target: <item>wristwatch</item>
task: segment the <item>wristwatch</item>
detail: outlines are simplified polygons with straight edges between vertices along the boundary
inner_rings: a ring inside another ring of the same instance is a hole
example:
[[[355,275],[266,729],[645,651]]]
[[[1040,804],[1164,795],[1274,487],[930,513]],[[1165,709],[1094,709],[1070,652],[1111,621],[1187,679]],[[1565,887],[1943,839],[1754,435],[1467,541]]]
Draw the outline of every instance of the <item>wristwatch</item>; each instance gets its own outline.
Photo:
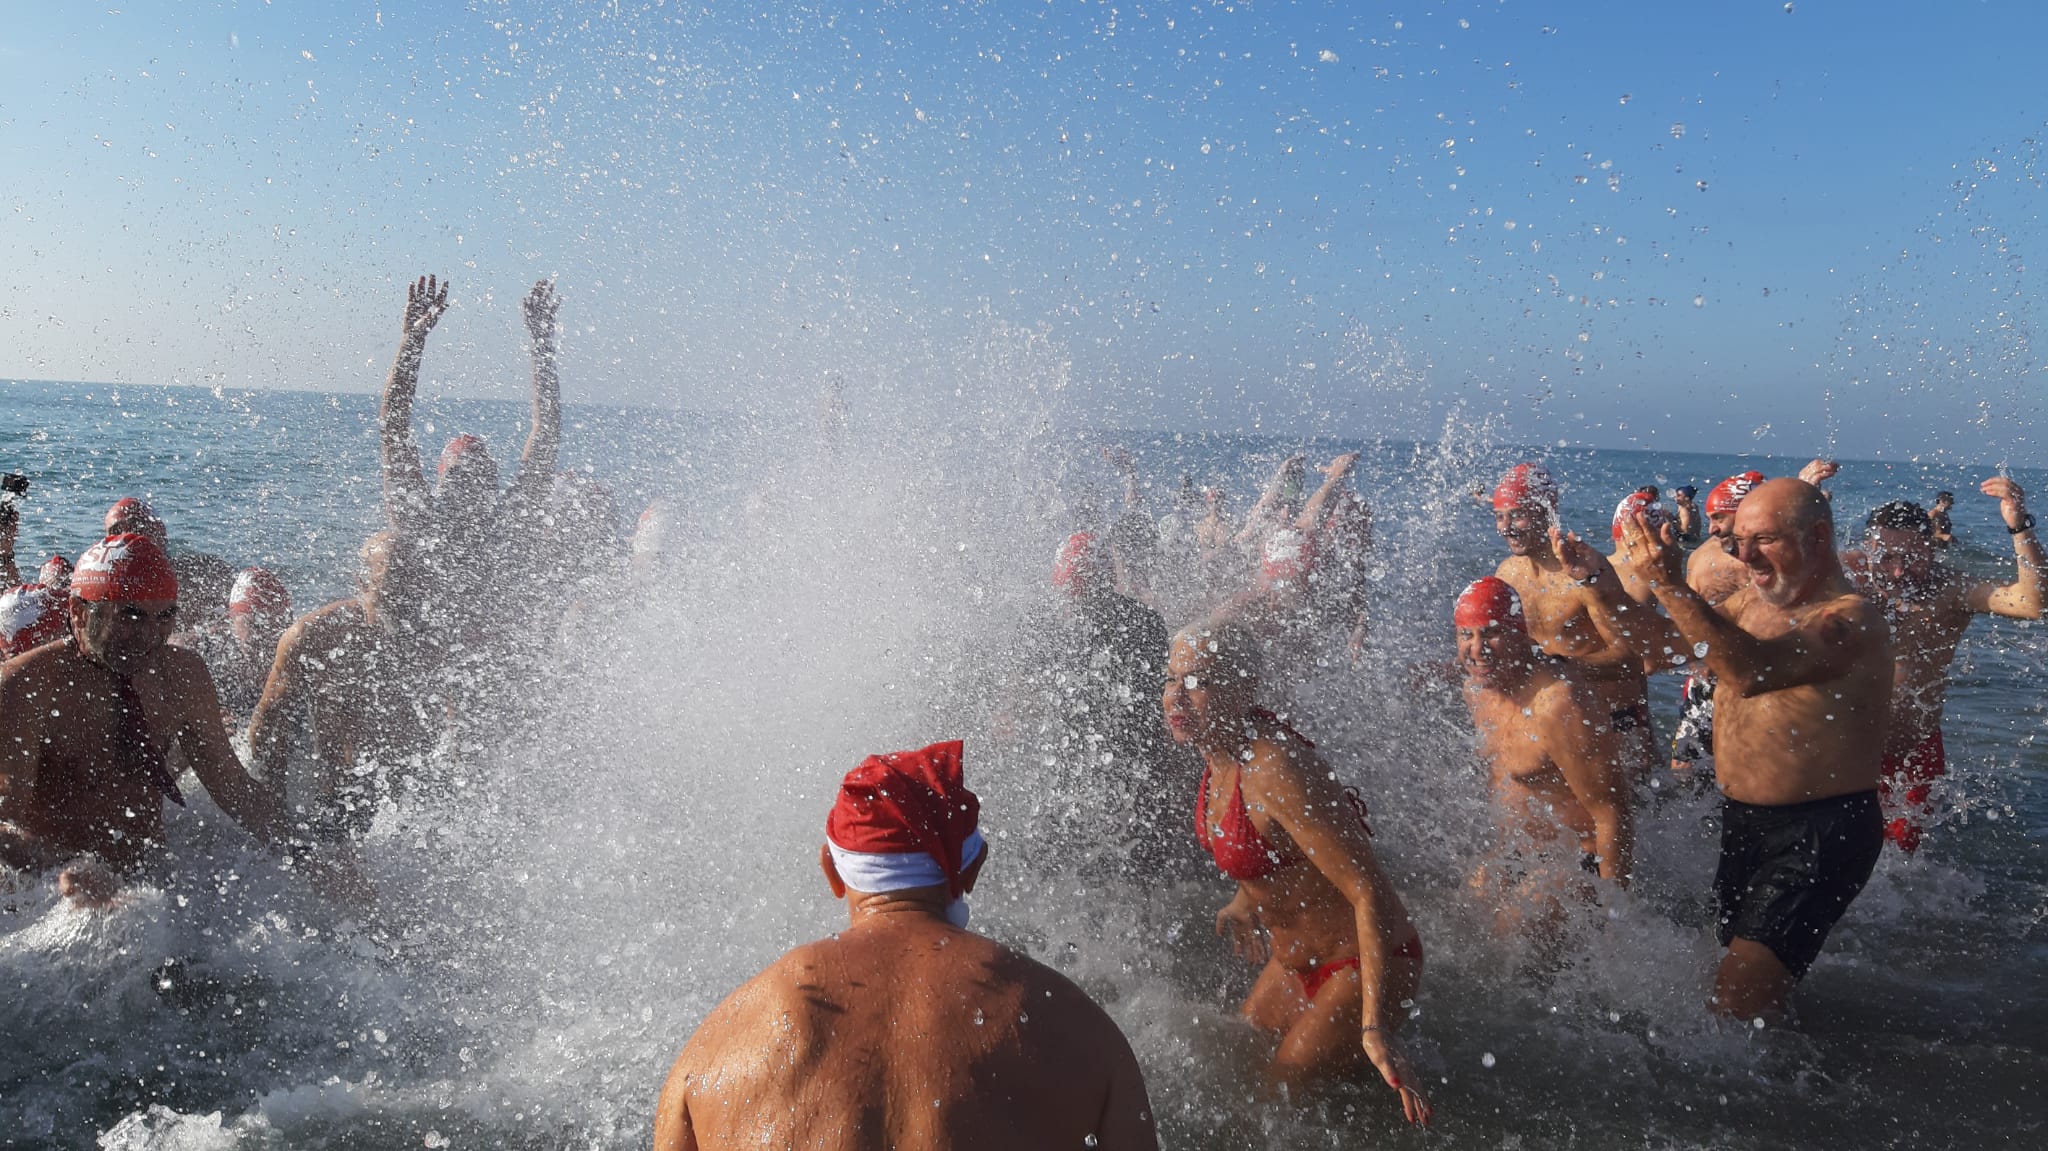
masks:
[[[2019,525],[2008,527],[2009,534],[2016,536],[2032,530],[2036,525],[2036,520],[2032,513],[2023,513],[2023,519]]]

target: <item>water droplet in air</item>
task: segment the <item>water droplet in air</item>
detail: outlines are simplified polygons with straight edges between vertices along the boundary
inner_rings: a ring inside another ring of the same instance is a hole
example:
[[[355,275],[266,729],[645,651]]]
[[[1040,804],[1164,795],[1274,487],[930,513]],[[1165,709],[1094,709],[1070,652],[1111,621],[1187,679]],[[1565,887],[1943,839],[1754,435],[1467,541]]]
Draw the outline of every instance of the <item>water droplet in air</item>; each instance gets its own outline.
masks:
[[[1091,1148],[1097,1147],[1099,1143],[1097,1136],[1092,1133],[1084,1136],[1084,1146]]]
[[[1481,1063],[1484,1068],[1491,1069],[1496,1065],[1497,1060],[1493,1053],[1487,1052],[1481,1056]]]

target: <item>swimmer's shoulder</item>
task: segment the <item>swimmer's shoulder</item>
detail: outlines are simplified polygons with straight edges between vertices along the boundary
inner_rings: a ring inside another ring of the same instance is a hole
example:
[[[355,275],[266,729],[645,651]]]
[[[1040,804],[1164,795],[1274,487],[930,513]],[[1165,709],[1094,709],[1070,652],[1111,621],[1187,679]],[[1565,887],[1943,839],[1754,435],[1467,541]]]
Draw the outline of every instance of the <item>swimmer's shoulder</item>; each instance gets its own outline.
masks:
[[[18,690],[27,690],[41,687],[76,659],[75,647],[66,637],[31,649],[0,664],[0,682],[14,684]]]
[[[294,646],[305,643],[325,643],[344,638],[367,626],[367,617],[360,600],[349,598],[326,604],[298,618],[287,629],[280,641],[282,646]]]

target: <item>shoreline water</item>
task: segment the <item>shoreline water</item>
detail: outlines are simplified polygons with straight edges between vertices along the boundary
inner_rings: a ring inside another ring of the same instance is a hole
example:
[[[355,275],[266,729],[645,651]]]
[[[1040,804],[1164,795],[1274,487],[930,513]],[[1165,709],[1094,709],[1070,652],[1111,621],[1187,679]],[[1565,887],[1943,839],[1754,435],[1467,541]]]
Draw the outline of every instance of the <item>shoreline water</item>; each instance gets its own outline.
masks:
[[[839,456],[816,451],[801,428],[702,429],[665,422],[569,427],[564,456],[622,491],[687,495],[691,518],[684,573],[644,605],[586,683],[557,685],[543,737],[466,760],[457,799],[413,801],[381,812],[365,849],[389,909],[374,928],[343,923],[202,809],[172,818],[178,863],[104,920],[55,907],[41,888],[0,920],[0,977],[20,989],[0,1011],[0,1032],[32,1039],[0,1060],[1,1144],[72,1143],[119,1128],[116,1146],[642,1146],[658,1078],[702,1012],[775,953],[837,926],[812,864],[830,781],[862,754],[966,723],[957,694],[1020,608],[1042,595],[1063,492],[1113,493],[1086,443],[971,428],[950,445],[877,433],[913,419],[858,412]],[[2031,1087],[2048,1068],[2048,941],[2048,777],[2041,627],[1978,623],[1966,639],[1950,701],[1951,797],[1939,835],[1917,860],[1887,859],[1801,991],[1798,1027],[1755,1032],[1707,1021],[1698,997],[1713,950],[1701,913],[1711,859],[1705,800],[1672,800],[1648,823],[1640,892],[1576,928],[1577,963],[1530,980],[1461,895],[1486,812],[1458,716],[1407,687],[1409,664],[1448,652],[1448,593],[1495,558],[1489,518],[1466,494],[1510,457],[1476,437],[1473,444],[1371,444],[1360,481],[1384,532],[1374,659],[1361,681],[1332,668],[1323,689],[1346,710],[1312,733],[1371,804],[1385,857],[1431,944],[1416,1033],[1442,1120],[1433,1144],[1774,1147],[1839,1138],[1846,1123],[1878,1147],[2022,1146]],[[296,588],[339,593],[380,504],[365,410],[269,393],[213,398],[170,405],[64,403],[0,416],[0,447],[41,457],[23,542],[84,541],[112,496],[148,481],[178,538],[241,562],[281,556]],[[986,818],[1004,859],[976,906],[976,925],[1078,978],[1134,1040],[1172,1147],[1422,1145],[1363,1090],[1287,1116],[1238,1098],[1229,1072],[1244,1041],[1229,1015],[1239,971],[1209,946],[1214,884],[1164,892],[1083,882],[1044,852],[1031,825],[991,803]],[[1140,445],[1159,507],[1180,471],[1223,478],[1242,496],[1272,464],[1285,438],[1184,439],[1163,434]],[[1560,450],[1568,522],[1598,525],[1635,482],[1705,480],[1704,464]],[[1851,469],[1835,485],[1849,515],[1949,471]],[[422,405],[436,436],[471,418],[494,443],[517,443],[517,410]],[[1967,488],[1954,481],[1969,564],[2008,564]],[[973,771],[1035,779],[1034,761],[966,730]],[[1660,677],[1658,730],[1669,733],[1668,677]],[[183,977],[154,978],[172,957]]]

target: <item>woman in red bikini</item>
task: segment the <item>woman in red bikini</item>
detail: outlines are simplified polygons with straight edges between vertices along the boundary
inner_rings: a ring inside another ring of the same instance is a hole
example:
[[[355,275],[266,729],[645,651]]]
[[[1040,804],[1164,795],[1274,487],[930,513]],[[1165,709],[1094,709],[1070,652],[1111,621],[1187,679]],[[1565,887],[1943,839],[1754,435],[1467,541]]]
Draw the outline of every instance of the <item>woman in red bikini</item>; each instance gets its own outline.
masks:
[[[1255,1027],[1281,1035],[1270,1076],[1276,1083],[1297,1087],[1356,1065],[1360,1050],[1400,1097],[1407,1120],[1424,1125],[1432,1114],[1393,1036],[1419,985],[1423,957],[1418,932],[1374,856],[1362,804],[1338,784],[1309,741],[1255,703],[1259,680],[1255,643],[1239,625],[1210,623],[1184,629],[1172,642],[1163,701],[1164,717],[1175,740],[1199,750],[1206,765],[1195,814],[1195,833],[1225,874],[1239,883],[1237,896],[1218,914],[1217,930],[1242,958],[1265,965],[1241,1011]]]

